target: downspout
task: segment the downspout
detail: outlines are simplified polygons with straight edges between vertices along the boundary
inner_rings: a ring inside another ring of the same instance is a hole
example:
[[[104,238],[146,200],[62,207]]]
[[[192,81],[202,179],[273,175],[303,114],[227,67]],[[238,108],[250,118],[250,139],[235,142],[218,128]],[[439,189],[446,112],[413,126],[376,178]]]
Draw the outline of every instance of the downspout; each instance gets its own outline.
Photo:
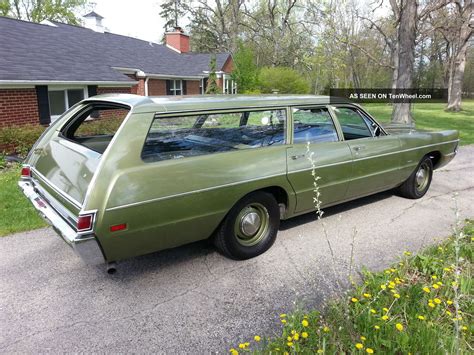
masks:
[[[148,82],[150,78],[148,75],[145,80],[144,87],[145,92],[145,96],[149,96],[148,91]]]

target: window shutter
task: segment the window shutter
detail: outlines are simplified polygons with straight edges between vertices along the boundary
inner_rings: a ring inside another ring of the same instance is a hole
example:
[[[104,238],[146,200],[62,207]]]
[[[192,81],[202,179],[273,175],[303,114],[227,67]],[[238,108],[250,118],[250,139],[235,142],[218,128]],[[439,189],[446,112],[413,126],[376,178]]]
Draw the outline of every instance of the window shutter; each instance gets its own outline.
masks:
[[[166,95],[172,95],[171,88],[171,82],[170,80],[166,80]]]
[[[97,94],[97,90],[98,86],[96,85],[88,85],[88,97],[96,96]]]
[[[187,95],[187,82],[186,80],[182,80],[182,93],[183,95]]]
[[[44,85],[40,85],[42,86],[36,86],[35,89],[36,89],[37,101],[39,117],[39,123],[42,125],[48,125],[51,123],[50,112],[48,92],[48,86]]]

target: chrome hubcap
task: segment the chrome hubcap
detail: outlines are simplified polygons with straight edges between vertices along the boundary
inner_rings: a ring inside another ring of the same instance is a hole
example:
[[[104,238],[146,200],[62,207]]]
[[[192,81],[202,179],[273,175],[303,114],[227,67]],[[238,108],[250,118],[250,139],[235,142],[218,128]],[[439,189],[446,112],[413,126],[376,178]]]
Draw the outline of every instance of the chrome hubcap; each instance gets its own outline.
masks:
[[[417,172],[416,173],[415,179],[416,183],[416,189],[421,192],[425,189],[428,184],[429,180],[429,167],[427,164],[423,163],[419,168]]]
[[[251,237],[256,234],[256,233],[259,229],[261,225],[261,219],[257,212],[250,212],[242,216],[240,223],[240,229],[243,234],[248,237]]]

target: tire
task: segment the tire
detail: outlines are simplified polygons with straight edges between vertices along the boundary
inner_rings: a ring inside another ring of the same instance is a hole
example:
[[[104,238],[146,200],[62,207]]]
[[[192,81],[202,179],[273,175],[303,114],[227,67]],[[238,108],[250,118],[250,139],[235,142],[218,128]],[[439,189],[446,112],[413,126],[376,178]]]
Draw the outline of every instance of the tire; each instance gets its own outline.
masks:
[[[430,186],[432,179],[433,171],[433,167],[432,160],[426,155],[420,162],[415,170],[405,182],[398,188],[398,192],[401,196],[412,199],[418,199],[424,196],[428,190]]]
[[[257,191],[246,196],[234,205],[218,228],[214,240],[214,244],[219,251],[226,256],[232,259],[243,260],[255,257],[267,251],[273,244],[276,238],[280,222],[279,206],[273,195],[262,191]]]

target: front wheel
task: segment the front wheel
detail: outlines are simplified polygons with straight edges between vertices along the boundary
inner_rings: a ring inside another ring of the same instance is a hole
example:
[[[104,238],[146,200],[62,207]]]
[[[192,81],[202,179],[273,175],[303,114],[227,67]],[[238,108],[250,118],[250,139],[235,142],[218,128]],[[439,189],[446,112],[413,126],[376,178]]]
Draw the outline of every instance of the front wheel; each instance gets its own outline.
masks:
[[[257,191],[246,196],[242,199],[232,208],[219,227],[215,236],[214,242],[217,248],[225,255],[233,259],[245,260],[257,256],[263,253],[271,247],[275,241],[279,226],[280,220],[278,203],[272,195],[262,191]]]
[[[431,160],[427,155],[421,161],[415,170],[405,182],[398,188],[398,192],[404,197],[412,199],[417,199],[423,197],[428,190],[430,186],[432,180],[433,170],[433,165]]]

